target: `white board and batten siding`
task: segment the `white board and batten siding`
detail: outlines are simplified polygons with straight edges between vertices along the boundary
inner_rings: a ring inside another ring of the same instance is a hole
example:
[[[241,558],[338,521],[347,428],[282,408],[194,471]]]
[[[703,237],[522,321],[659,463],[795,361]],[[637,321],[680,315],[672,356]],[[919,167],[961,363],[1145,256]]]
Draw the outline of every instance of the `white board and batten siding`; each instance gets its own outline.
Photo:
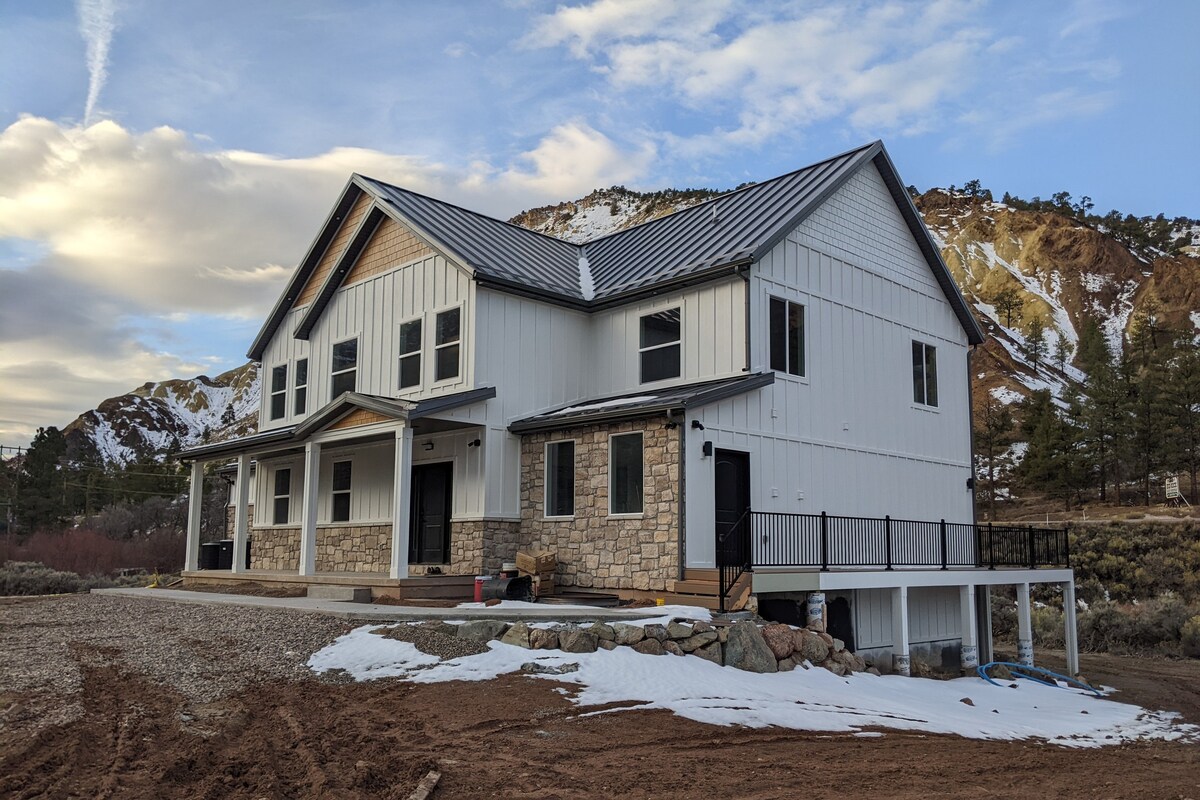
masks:
[[[947,643],[962,639],[962,626],[959,587],[912,587],[908,592],[909,645]],[[826,602],[843,595],[850,602],[856,645],[860,652],[866,650],[891,650],[893,643],[892,589],[858,589],[850,591],[826,593]]]
[[[970,522],[972,517],[969,398],[967,378],[968,339],[876,169],[868,164],[750,270],[751,356],[754,371],[770,369],[768,299],[775,296],[805,306],[805,376],[777,373],[775,385],[696,410],[690,416],[704,424],[704,431],[687,429],[686,510],[687,564],[693,567],[714,566],[713,459],[700,458],[702,443],[751,453],[751,506],[757,510],[802,513]],[[939,406],[931,408],[913,403],[912,340],[936,346]]]
[[[473,385],[474,352],[470,344],[473,334],[472,311],[474,284],[469,275],[439,255],[430,255],[393,270],[339,289],[327,305],[306,341],[293,335],[308,306],[291,310],[270,341],[263,357],[263,402],[260,414],[260,431],[295,424],[305,417],[294,415],[292,392],[296,360],[308,357],[308,395],[306,412],[310,414],[331,401],[332,348],[335,344],[357,337],[359,341],[356,389],[362,393],[417,400],[465,390]],[[437,382],[433,381],[434,322],[437,312],[461,306],[460,371],[455,379]],[[418,317],[422,319],[422,385],[400,392],[398,386],[399,329],[402,323]],[[269,420],[271,368],[287,363],[289,388],[286,415],[281,419]]]

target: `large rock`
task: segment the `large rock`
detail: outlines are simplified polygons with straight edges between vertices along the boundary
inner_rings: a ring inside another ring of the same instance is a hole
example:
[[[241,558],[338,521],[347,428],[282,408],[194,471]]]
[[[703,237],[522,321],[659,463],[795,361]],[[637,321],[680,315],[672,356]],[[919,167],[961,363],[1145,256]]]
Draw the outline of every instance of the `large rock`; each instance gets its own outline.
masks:
[[[796,667],[795,661],[789,657],[779,661],[777,666],[779,672],[788,672],[793,671]]]
[[[616,642],[611,640],[599,639],[597,642],[599,649],[608,650],[614,650],[619,646]]]
[[[616,643],[620,645],[633,645],[645,638],[645,634],[644,629],[640,626],[617,622],[612,624],[611,627],[613,629]]]
[[[647,638],[632,645],[632,649],[639,653],[651,655],[664,655],[665,651],[661,642],[657,639],[651,638]]]
[[[652,638],[662,642],[669,639],[666,626],[659,624],[649,624],[643,627],[646,638]]]
[[[841,652],[845,650],[845,645],[842,639],[834,638],[832,640],[832,648],[833,652]]]
[[[772,624],[765,626],[762,630],[763,638],[777,660],[787,659],[792,654],[794,647],[794,630],[786,624]]]
[[[531,630],[527,624],[523,622],[516,622],[499,640],[505,644],[512,645],[528,649],[530,648],[530,636]]]
[[[718,635],[715,630],[710,630],[696,633],[687,639],[683,640],[678,643],[682,650],[689,653],[693,652],[699,648],[717,641]]]
[[[806,660],[814,664],[819,664],[829,658],[830,650],[818,634],[806,629],[801,629],[793,632],[794,653],[797,660]]]
[[[704,633],[714,631],[716,630],[710,623],[703,621],[695,621],[692,626],[693,634]]]
[[[664,651],[672,655],[681,656],[686,654],[675,640],[669,640],[661,644],[664,650]]]
[[[757,625],[747,620],[738,622],[729,629],[728,639],[725,649],[725,665],[756,673],[777,673],[777,661],[772,651],[764,639]]]
[[[544,649],[558,649],[559,644],[557,631],[548,629],[535,628],[530,630],[530,648],[535,650]]]
[[[722,645],[718,642],[713,642],[695,650],[692,654],[708,661],[711,661],[719,666],[723,665],[722,652]]]
[[[842,664],[830,658],[818,665],[830,671],[839,676],[844,676],[847,672],[847,668]]]
[[[670,639],[675,640],[681,640],[686,639],[692,636],[693,630],[692,626],[678,622],[671,622],[667,627],[667,634]]]
[[[589,653],[596,652],[598,637],[594,634],[584,630],[574,625],[568,625],[559,630],[559,648],[565,652],[578,653]]]
[[[507,623],[491,620],[477,620],[463,623],[458,627],[457,636],[471,641],[486,642],[501,637],[506,631],[508,627]]]
[[[596,636],[598,640],[607,641],[615,641],[615,634],[613,628],[608,624],[601,622],[595,622],[587,631]]]

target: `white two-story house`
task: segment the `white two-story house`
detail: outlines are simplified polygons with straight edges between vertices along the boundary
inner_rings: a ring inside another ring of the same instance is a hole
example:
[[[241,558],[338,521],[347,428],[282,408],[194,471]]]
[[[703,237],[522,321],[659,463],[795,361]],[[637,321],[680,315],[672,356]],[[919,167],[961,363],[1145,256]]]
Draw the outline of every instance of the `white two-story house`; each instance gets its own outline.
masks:
[[[258,434],[191,450],[195,509],[205,462],[238,461],[234,553],[232,576],[288,575],[301,582],[352,579],[382,591],[425,573],[467,577],[495,571],[521,548],[556,550],[560,585],[632,596],[711,595],[718,605],[823,592],[844,600],[860,630],[860,648],[909,646],[907,613],[962,621],[930,632],[929,643],[974,637],[976,591],[1004,566],[1005,583],[1070,582],[1069,570],[1031,570],[1066,556],[1060,532],[984,532],[974,526],[968,356],[983,336],[920,220],[882,144],[877,142],[583,245],[555,239],[363,176],[353,175],[249,350],[265,380]],[[197,575],[198,511],[188,544],[187,575]]]

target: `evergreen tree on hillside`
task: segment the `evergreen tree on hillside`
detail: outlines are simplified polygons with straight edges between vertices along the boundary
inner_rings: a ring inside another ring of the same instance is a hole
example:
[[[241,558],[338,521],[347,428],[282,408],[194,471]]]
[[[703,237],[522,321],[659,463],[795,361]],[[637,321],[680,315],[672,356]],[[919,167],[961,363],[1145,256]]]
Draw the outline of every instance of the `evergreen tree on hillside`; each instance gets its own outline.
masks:
[[[1035,369],[1039,367],[1046,353],[1045,330],[1045,325],[1040,316],[1034,316],[1030,320],[1026,329],[1025,336],[1024,352],[1027,359]]]
[[[62,462],[67,450],[66,439],[57,427],[39,428],[29,449],[26,453],[21,466],[20,491],[15,500],[15,515],[23,531],[32,532],[42,528],[55,527],[66,514],[64,477]]]
[[[984,493],[988,508],[988,519],[996,520],[997,474],[1002,458],[1014,441],[1014,419],[1008,406],[997,401],[990,392],[985,395],[984,401],[979,411],[975,416],[975,447],[976,455],[984,468],[986,477],[986,489]]]
[[[1200,504],[1200,494],[1197,490],[1197,480],[1200,473],[1200,348],[1193,340],[1185,339],[1180,342],[1170,363],[1170,371],[1163,390],[1163,403],[1166,420],[1168,449],[1166,459],[1172,469],[1184,471],[1189,475],[1191,501],[1193,505]]]
[[[1024,302],[1017,287],[1009,284],[996,293],[992,301],[994,307],[998,315],[1003,315],[1006,327],[1012,329],[1013,319],[1014,312],[1019,322]]]
[[[1150,505],[1153,492],[1152,481],[1153,474],[1164,462],[1168,422],[1164,397],[1170,352],[1165,331],[1159,327],[1153,307],[1139,313],[1131,326],[1129,347],[1131,371],[1128,399],[1129,436],[1126,442],[1128,460],[1134,467],[1142,485],[1142,499],[1145,505]]]
[[[1107,489],[1110,476],[1117,479],[1117,501],[1120,501],[1119,477],[1120,473],[1119,456],[1126,431],[1127,385],[1118,367],[1113,364],[1107,342],[1099,333],[1093,320],[1090,325],[1085,324],[1080,334],[1080,366],[1090,376],[1084,387],[1080,422],[1084,450],[1094,466],[1094,474],[1101,501],[1107,500]]]
[[[1021,431],[1028,444],[1027,452],[1017,471],[1024,485],[1063,500],[1069,509],[1071,498],[1078,492],[1082,482],[1080,471],[1081,457],[1078,432],[1060,413],[1047,389],[1033,391],[1021,405],[1022,416]]]

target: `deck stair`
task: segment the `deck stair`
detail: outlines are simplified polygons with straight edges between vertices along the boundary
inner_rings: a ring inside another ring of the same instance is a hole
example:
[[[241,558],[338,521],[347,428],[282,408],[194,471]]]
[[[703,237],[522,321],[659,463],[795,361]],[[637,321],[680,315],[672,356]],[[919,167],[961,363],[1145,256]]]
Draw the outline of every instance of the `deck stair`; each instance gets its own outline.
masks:
[[[718,610],[720,603],[718,573],[716,569],[696,569],[690,568],[685,570],[684,578],[673,583],[671,592],[664,596],[665,603],[671,604],[699,606],[713,610]],[[738,610],[744,605],[750,594],[752,576],[748,573],[742,575],[731,589],[726,605],[726,610]]]

